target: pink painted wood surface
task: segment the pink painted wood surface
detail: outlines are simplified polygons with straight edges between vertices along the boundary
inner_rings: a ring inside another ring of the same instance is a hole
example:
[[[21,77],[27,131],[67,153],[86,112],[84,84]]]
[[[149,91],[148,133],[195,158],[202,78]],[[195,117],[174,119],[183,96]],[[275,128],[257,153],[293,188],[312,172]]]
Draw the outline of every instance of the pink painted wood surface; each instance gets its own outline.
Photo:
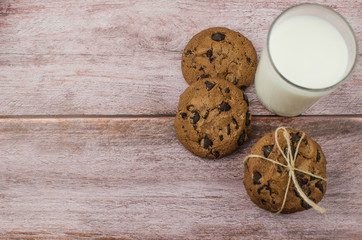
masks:
[[[160,0],[146,1],[86,0],[82,1],[70,0],[58,1],[44,0],[0,0],[0,115],[41,115],[102,114],[111,115],[126,114],[132,115],[175,114],[179,96],[188,85],[183,79],[180,68],[181,52],[191,37],[198,32],[209,27],[224,26],[242,33],[252,41],[259,55],[266,38],[267,31],[273,19],[283,10],[301,2],[296,0],[284,1],[256,1],[252,0],[240,1],[172,1]],[[362,114],[361,60],[351,79],[342,87],[310,109],[306,114]],[[320,0],[315,2],[330,6],[346,17],[356,32],[361,50],[362,31],[361,16],[362,3],[357,0],[338,0],[326,1]],[[271,114],[258,101],[253,86],[248,89],[253,114]]]
[[[117,239],[178,239],[182,238],[201,239],[362,239],[361,147],[361,119],[350,117],[304,117],[294,118],[254,117],[251,139],[234,154],[219,160],[205,160],[190,154],[177,140],[173,127],[173,117],[159,118],[94,118],[46,119],[0,119],[0,216],[0,239],[74,239]],[[327,216],[322,215],[313,210],[309,210],[289,215],[274,216],[251,203],[244,189],[242,160],[258,138],[281,125],[293,127],[304,131],[321,145],[327,159],[327,176],[329,180],[326,193],[320,204],[327,209]]]
[[[0,0],[0,115],[14,117],[0,120],[0,239],[173,239],[187,238],[228,239],[289,238],[334,239],[362,239],[361,149],[360,144],[361,118],[349,116],[339,117],[335,115],[362,115],[361,85],[362,70],[359,62],[351,79],[331,95],[323,99],[305,114],[322,116],[292,118],[254,117],[254,129],[249,142],[234,154],[218,161],[201,160],[183,148],[176,138],[171,117],[143,118],[139,117],[117,118],[68,118],[62,115],[146,115],[175,114],[179,96],[188,85],[182,78],[180,60],[183,48],[194,34],[208,27],[223,26],[239,31],[252,41],[259,55],[263,46],[270,23],[282,10],[301,2],[296,0],[279,1],[167,1],[65,0],[61,1],[43,0]],[[311,210],[291,215],[272,216],[267,212],[258,208],[248,199],[242,183],[243,176],[242,159],[259,137],[280,125],[288,125],[304,131],[319,142],[327,157],[327,176],[330,181],[321,204],[329,213],[324,217]],[[355,30],[361,50],[362,28],[360,13],[362,6],[360,1],[320,0],[315,2],[329,6],[345,16]],[[257,100],[255,89],[253,85],[247,90],[252,114],[270,115]],[[42,115],[42,118],[24,118],[24,115]],[[50,115],[58,115],[62,118],[46,118]]]

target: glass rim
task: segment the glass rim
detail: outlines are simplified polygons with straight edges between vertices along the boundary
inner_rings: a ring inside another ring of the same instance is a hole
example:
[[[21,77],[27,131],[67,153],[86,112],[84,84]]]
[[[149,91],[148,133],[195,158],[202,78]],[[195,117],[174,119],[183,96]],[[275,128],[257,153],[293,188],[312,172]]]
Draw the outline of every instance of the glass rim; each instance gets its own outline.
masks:
[[[304,3],[295,5],[286,9],[275,18],[270,27],[268,32],[267,41],[267,45],[268,57],[273,67],[279,76],[287,83],[299,89],[315,92],[323,92],[329,90],[333,90],[347,80],[353,71],[357,63],[358,55],[358,44],[357,39],[355,33],[350,25],[346,19],[342,15],[331,8],[320,4],[312,3]],[[356,50],[352,66],[348,70],[338,82],[330,86],[323,88],[310,88],[301,86],[292,82],[285,77],[278,69],[274,63],[270,51],[270,38],[272,30],[274,26],[282,16],[294,8],[298,8],[304,6],[309,6],[318,7],[328,11],[340,18],[345,24],[348,28],[352,34]]]

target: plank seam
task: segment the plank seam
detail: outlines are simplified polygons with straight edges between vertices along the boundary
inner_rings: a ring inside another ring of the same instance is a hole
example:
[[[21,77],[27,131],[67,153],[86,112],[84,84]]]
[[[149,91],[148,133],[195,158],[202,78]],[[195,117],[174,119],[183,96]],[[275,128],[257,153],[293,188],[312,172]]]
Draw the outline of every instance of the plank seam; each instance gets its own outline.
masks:
[[[141,114],[136,115],[128,114],[103,115],[92,114],[88,115],[78,114],[71,115],[4,115],[0,116],[0,119],[55,119],[60,118],[58,119],[81,118],[87,119],[98,118],[171,118],[175,117],[175,114],[153,114],[155,115]],[[313,117],[328,118],[332,117],[351,118],[362,118],[362,114],[335,114],[333,115],[300,115],[295,117]],[[275,117],[273,118],[291,118],[289,117],[284,117],[276,115],[253,115],[254,118]]]

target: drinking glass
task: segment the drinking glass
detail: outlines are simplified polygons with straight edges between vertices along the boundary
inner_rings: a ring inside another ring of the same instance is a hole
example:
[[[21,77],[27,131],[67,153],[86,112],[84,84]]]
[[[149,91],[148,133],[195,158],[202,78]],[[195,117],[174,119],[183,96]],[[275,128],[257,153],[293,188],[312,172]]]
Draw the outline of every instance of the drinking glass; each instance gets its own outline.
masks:
[[[255,77],[255,84],[257,96],[266,108],[278,115],[285,116],[295,116],[304,112],[322,97],[330,93],[347,80],[350,76],[357,61],[358,51],[357,41],[354,32],[344,17],[330,8],[317,4],[300,4],[286,10],[275,19],[269,30],[266,43],[263,49]],[[344,42],[345,47],[338,50],[333,45],[338,39]],[[339,69],[341,71],[339,75],[332,72]],[[335,58],[343,54],[343,60]],[[331,30],[335,31],[334,35],[329,35]],[[326,41],[322,40],[325,36],[329,37]]]

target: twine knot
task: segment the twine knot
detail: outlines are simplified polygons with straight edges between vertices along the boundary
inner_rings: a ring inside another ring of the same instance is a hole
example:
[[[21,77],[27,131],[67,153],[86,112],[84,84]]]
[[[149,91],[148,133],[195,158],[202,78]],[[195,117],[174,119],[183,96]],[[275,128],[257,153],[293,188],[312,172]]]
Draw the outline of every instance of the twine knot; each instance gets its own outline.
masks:
[[[283,200],[282,205],[279,211],[274,214],[279,214],[283,209],[285,205],[286,200],[291,180],[294,184],[298,193],[304,201],[320,213],[325,214],[326,210],[319,206],[306,196],[299,184],[294,171],[298,171],[308,175],[322,180],[327,182],[327,179],[304,170],[295,167],[295,163],[298,153],[301,142],[305,136],[304,131],[297,144],[297,146],[293,155],[291,146],[290,135],[285,127],[280,127],[275,130],[274,138],[278,149],[287,163],[287,165],[281,163],[275,160],[267,158],[263,156],[250,154],[244,159],[243,164],[250,158],[260,158],[278,165],[285,167],[288,171],[288,181]],[[287,143],[287,153],[285,154],[281,148],[277,136],[279,130],[283,130],[283,136]]]

